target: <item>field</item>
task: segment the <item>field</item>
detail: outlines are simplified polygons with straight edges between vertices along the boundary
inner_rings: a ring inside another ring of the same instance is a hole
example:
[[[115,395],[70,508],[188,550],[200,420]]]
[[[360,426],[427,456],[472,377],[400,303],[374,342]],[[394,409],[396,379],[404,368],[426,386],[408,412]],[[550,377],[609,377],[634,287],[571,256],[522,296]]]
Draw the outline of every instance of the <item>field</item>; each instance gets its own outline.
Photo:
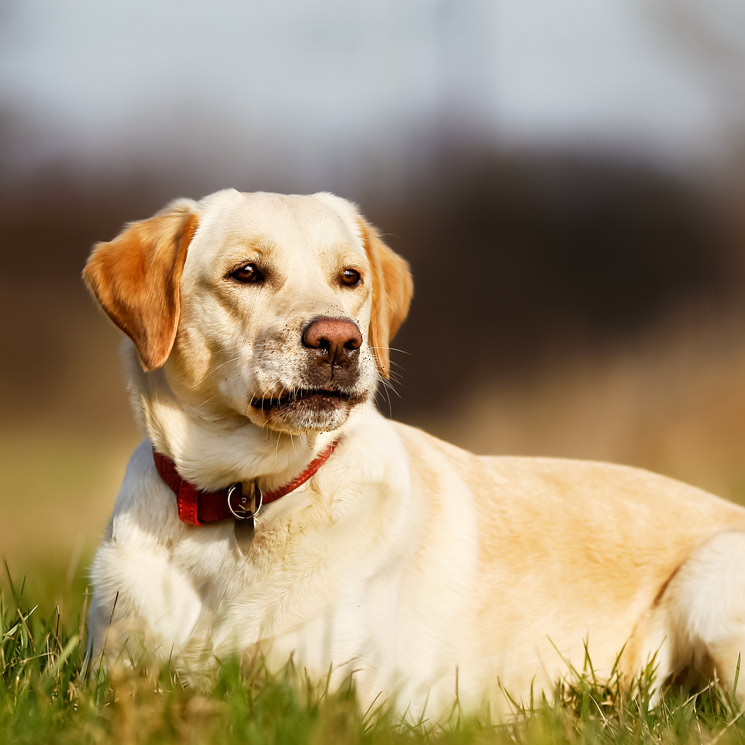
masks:
[[[83,675],[87,573],[94,547],[106,523],[126,460],[139,436],[130,418],[116,361],[116,334],[91,338],[99,363],[79,366],[71,379],[62,381],[53,407],[42,401],[32,416],[16,400],[0,434],[2,489],[0,493],[0,558],[8,562],[0,583],[0,743],[384,743],[714,743],[745,742],[745,722],[728,691],[712,687],[699,691],[667,690],[658,706],[647,706],[656,681],[643,678],[637,698],[620,692],[615,682],[593,681],[592,670],[568,671],[558,688],[557,703],[535,702],[531,710],[515,709],[512,720],[497,726],[485,719],[460,717],[455,710],[451,723],[400,722],[384,710],[361,712],[355,707],[352,684],[338,692],[310,686],[299,670],[272,677],[262,669],[241,670],[235,660],[227,660],[197,689],[171,668],[154,671],[142,660],[132,670]],[[666,472],[741,502],[745,492],[741,452],[745,434],[745,345],[737,343],[740,318],[727,327],[688,322],[685,336],[660,329],[629,347],[570,359],[518,381],[465,391],[449,411],[421,412],[412,422],[476,451],[562,455],[622,461]]]
[[[0,603],[0,743],[52,744],[115,743],[319,743],[422,743],[464,745],[471,743],[514,743],[527,745],[547,743],[728,743],[745,741],[745,723],[729,692],[713,686],[689,694],[674,688],[667,690],[658,705],[649,707],[655,685],[651,668],[641,680],[635,697],[620,692],[617,683],[594,681],[589,661],[585,671],[567,671],[566,679],[557,686],[557,703],[535,701],[532,709],[515,707],[511,721],[497,725],[483,719],[461,716],[456,707],[448,724],[402,721],[391,715],[383,704],[371,712],[357,711],[352,682],[335,692],[311,685],[290,665],[282,675],[270,676],[260,665],[247,670],[228,659],[197,688],[172,668],[152,670],[144,660],[137,660],[131,669],[84,672],[83,611],[86,594],[78,578],[64,588],[65,608],[40,602],[23,582],[7,579]]]

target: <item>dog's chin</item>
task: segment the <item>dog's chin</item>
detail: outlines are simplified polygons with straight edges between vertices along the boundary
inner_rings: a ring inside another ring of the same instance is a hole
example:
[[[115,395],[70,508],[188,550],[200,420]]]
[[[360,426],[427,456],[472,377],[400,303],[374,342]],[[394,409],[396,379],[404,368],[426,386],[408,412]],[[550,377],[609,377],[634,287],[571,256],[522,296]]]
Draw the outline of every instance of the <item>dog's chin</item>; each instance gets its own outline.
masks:
[[[291,434],[332,431],[342,426],[347,420],[353,408],[367,399],[367,395],[347,393],[336,390],[314,389],[301,389],[290,394],[275,398],[269,397],[253,398],[250,403],[248,417],[254,423],[274,430]]]

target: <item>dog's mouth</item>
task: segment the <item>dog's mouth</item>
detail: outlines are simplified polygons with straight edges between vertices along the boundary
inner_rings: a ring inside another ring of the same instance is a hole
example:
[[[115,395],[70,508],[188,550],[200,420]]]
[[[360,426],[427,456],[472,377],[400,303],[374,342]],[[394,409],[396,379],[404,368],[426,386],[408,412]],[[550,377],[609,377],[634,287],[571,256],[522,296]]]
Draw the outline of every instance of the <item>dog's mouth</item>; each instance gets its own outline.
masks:
[[[318,409],[334,408],[340,404],[357,402],[352,394],[336,389],[299,389],[278,397],[254,397],[250,403],[251,407],[258,411],[262,411],[267,413],[290,407],[301,406]]]
[[[327,386],[318,387],[301,387],[279,395],[272,391],[267,395],[255,397],[250,400],[250,416],[256,424],[285,432],[297,433],[331,431],[343,425],[353,408],[367,400],[369,392],[345,388]]]

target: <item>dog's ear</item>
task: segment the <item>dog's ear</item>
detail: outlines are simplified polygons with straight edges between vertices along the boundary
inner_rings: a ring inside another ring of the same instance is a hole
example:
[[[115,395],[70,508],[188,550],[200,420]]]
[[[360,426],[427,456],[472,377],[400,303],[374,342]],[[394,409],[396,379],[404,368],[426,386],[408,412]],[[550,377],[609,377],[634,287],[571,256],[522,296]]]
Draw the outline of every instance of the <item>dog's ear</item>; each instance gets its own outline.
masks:
[[[177,200],[149,219],[129,224],[114,240],[96,244],[83,272],[84,281],[109,317],[134,342],[146,371],[153,370],[165,364],[174,343],[180,315],[180,280],[189,245],[197,228],[196,203],[190,200]]]
[[[373,270],[372,309],[369,332],[370,342],[378,368],[383,377],[388,378],[390,373],[390,363],[389,346],[391,341],[407,314],[413,293],[413,282],[408,263],[382,242],[376,229],[361,218],[359,221],[364,247]]]

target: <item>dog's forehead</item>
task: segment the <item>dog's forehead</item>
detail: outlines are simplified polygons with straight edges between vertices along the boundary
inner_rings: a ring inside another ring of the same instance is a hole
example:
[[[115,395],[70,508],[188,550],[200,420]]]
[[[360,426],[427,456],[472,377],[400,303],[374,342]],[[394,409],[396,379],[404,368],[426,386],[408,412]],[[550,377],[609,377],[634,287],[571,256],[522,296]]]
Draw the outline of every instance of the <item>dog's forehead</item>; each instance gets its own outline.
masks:
[[[363,251],[356,207],[344,199],[325,193],[310,195],[285,195],[259,192],[245,193],[229,190],[211,195],[200,202],[200,216],[198,233],[195,241],[199,246],[199,253],[208,258],[231,248],[239,251],[244,247],[257,243],[282,249],[323,250],[334,247]]]

